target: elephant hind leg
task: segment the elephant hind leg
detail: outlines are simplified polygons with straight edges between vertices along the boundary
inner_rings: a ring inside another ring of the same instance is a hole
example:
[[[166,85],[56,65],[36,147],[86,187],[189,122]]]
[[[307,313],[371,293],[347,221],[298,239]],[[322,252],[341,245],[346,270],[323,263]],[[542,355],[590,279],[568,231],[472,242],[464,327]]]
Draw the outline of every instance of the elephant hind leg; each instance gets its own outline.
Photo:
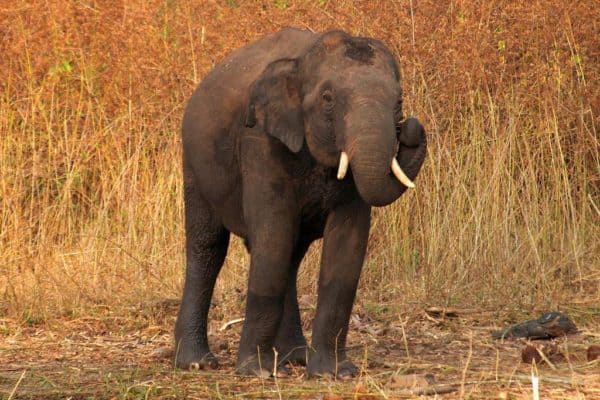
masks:
[[[177,319],[175,331],[176,346],[175,359],[175,366],[182,369],[197,368],[217,368],[218,364],[216,357],[210,352],[207,336],[207,319],[214,287],[216,280],[224,261],[228,246],[230,234],[223,226],[208,204],[198,191],[192,174],[184,170],[184,189],[186,244],[186,273],[182,300]]]
[[[300,243],[297,246],[294,252],[290,268],[284,304],[284,310],[282,320],[278,329],[275,341],[275,348],[277,349],[280,362],[302,365],[306,365],[307,359],[307,343],[303,334],[300,314],[297,296],[297,275],[300,264],[310,245],[310,242]]]

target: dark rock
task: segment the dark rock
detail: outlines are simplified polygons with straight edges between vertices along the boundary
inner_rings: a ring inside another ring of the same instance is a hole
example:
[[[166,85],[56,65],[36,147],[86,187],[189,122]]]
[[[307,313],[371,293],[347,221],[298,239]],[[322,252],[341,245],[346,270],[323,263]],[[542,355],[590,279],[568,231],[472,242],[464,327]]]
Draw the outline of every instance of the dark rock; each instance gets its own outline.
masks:
[[[559,312],[549,312],[543,314],[537,319],[524,322],[517,324],[505,329],[496,331],[492,333],[493,338],[497,339],[510,338],[545,339],[550,339],[563,336],[577,332],[577,327],[566,314]]]

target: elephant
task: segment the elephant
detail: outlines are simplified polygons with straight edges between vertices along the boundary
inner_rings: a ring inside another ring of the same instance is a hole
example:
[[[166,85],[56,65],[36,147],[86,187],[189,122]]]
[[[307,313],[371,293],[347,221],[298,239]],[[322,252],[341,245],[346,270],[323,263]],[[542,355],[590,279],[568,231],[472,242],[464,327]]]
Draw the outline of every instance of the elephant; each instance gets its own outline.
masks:
[[[186,271],[182,299],[175,325],[175,367],[185,369],[218,368],[218,361],[207,345],[207,320],[215,282],[223,264],[232,232],[243,240],[251,256],[244,319],[235,372],[243,375],[286,376],[289,362],[305,366],[308,377],[352,378],[358,371],[345,352],[349,321],[365,256],[371,220],[371,208],[389,205],[411,187],[424,161],[427,147],[425,131],[418,119],[403,117],[399,66],[392,52],[379,40],[352,35],[338,29],[321,33],[286,27],[234,51],[208,73],[191,96],[184,111],[182,130]],[[297,271],[312,241],[323,238],[316,308],[310,346],[303,333],[297,298]]]

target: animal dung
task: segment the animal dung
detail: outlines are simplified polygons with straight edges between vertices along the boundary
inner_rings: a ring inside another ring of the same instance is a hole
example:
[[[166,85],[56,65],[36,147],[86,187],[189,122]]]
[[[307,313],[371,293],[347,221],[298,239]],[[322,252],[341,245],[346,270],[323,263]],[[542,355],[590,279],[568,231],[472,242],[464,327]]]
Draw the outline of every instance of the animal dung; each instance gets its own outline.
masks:
[[[565,357],[555,343],[549,343],[542,345],[536,345],[529,343],[521,350],[521,356],[522,362],[529,364],[533,364],[534,362],[538,365],[546,362],[553,363],[557,363],[565,360]]]
[[[592,361],[596,360],[600,358],[600,345],[592,345],[588,347],[587,352],[587,359],[588,361]]]
[[[538,351],[537,347],[532,345],[528,345],[523,348],[521,352],[521,356],[522,362],[529,364],[531,364],[534,362],[538,365],[542,359],[541,355]]]

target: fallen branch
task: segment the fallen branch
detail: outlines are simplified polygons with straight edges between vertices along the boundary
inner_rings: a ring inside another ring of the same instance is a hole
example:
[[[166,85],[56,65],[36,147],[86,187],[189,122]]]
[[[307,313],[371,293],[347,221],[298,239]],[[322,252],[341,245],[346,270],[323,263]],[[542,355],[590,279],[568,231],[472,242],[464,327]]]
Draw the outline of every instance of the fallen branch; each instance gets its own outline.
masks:
[[[246,319],[242,317],[243,318],[237,318],[229,321],[223,324],[219,329],[219,331],[223,331],[227,329],[231,326],[242,322]]]
[[[451,308],[446,308],[433,306],[425,309],[425,312],[429,315],[440,317],[457,318],[459,313],[458,310]]]
[[[27,370],[23,370],[22,374],[21,375],[16,383],[9,396],[8,395],[8,400],[12,400],[13,399],[15,394],[16,394],[17,389],[19,386],[25,375]]]
[[[458,387],[453,385],[439,385],[435,386],[430,386],[418,388],[408,391],[412,394],[418,396],[424,395],[427,396],[439,394],[445,394],[454,392],[458,390]]]

